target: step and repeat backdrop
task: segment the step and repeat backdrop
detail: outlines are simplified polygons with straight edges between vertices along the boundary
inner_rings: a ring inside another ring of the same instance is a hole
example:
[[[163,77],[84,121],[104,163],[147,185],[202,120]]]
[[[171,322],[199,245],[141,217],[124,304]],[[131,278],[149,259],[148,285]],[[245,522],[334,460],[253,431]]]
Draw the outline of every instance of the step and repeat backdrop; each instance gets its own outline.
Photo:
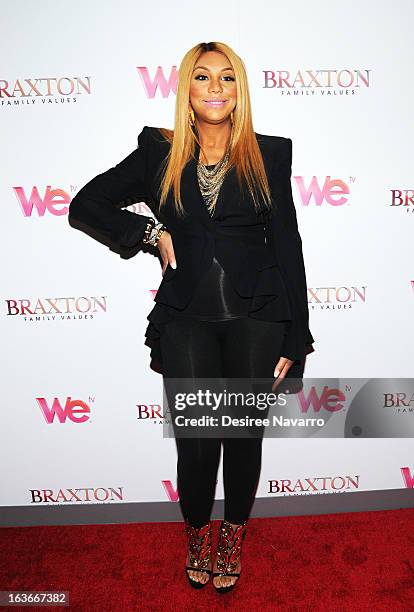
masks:
[[[334,378],[346,404],[347,378],[409,378],[413,373],[414,272],[413,267],[414,187],[412,146],[414,134],[412,115],[413,4],[409,1],[289,2],[211,1],[198,15],[192,2],[74,1],[70,3],[2,1],[0,111],[2,143],[1,184],[1,335],[2,375],[0,505],[28,507],[137,502],[146,503],[150,520],[152,504],[177,501],[175,440],[163,438],[162,376],[149,368],[149,348],[144,345],[144,333],[162,275],[158,258],[142,251],[127,260],[68,224],[68,205],[79,189],[94,176],[115,165],[137,147],[137,137],[144,125],[173,128],[178,68],[184,53],[198,42],[216,40],[228,43],[244,60],[248,74],[256,132],[293,138],[292,187],[305,258],[311,327],[315,351],[307,357],[305,376]],[[372,414],[371,424],[385,412],[394,419],[396,437],[384,437],[374,428],[328,439],[309,436],[265,439],[258,498],[274,500],[275,514],[280,497],[296,496],[299,507],[303,496],[336,493],[414,488],[414,450],[406,425],[414,400],[405,389],[392,385],[391,399]],[[299,398],[308,416],[323,416],[331,411],[328,388]],[[131,204],[129,210],[151,215],[146,203]],[[220,465],[216,499],[224,498]]]

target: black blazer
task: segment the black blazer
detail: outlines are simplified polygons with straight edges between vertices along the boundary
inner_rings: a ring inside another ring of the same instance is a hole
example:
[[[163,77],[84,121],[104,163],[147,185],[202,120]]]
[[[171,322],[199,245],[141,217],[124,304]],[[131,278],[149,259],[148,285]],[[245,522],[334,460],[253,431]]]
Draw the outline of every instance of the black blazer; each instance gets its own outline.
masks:
[[[155,302],[183,309],[190,301],[197,282],[208,268],[214,253],[240,295],[251,296],[256,290],[257,309],[270,300],[267,306],[273,320],[287,320],[288,330],[281,355],[297,361],[302,366],[305,355],[314,350],[311,345],[314,341],[308,326],[307,288],[301,242],[291,188],[292,141],[288,138],[256,134],[265,166],[273,200],[273,209],[270,214],[263,203],[257,212],[246,188],[239,189],[234,167],[226,175],[220,191],[214,215],[210,216],[200,191],[196,171],[199,149],[196,144],[196,153],[183,170],[181,185],[181,198],[187,214],[184,218],[177,216],[172,205],[171,190],[165,205],[160,209],[157,195],[161,178],[161,165],[167,154],[170,145],[157,128],[145,126],[138,137],[138,147],[114,167],[98,175],[81,188],[69,206],[69,222],[76,227],[86,225],[107,238],[111,247],[126,248],[136,247],[143,237],[148,217],[118,207],[137,202],[146,202],[156,218],[164,223],[171,234],[177,263],[176,270],[168,264],[155,298]],[[304,367],[291,371],[291,376],[301,376]],[[258,273],[263,274],[257,288]]]

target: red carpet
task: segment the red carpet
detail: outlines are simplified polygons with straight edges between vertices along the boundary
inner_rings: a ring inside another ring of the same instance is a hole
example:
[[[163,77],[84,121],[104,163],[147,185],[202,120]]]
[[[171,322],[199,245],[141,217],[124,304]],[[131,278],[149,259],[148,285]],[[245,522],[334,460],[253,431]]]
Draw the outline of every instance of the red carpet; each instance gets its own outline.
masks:
[[[193,590],[188,583],[183,570],[186,551],[186,540],[182,523],[0,528],[1,559],[0,564],[0,590],[66,590],[70,592],[70,609],[91,612],[121,611],[220,610],[250,611],[256,608],[265,611],[351,611],[367,610],[393,612],[414,610],[414,509],[250,520],[242,557],[243,569],[241,578],[234,592],[222,595],[216,593],[211,584],[199,591]],[[214,522],[214,543],[215,547],[218,522]],[[20,607],[7,610],[51,609]]]

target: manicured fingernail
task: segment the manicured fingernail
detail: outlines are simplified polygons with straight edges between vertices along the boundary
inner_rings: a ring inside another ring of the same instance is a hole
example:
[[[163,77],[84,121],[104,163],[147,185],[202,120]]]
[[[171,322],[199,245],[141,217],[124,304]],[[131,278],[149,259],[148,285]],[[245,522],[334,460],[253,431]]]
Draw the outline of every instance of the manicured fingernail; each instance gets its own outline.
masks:
[[[176,269],[177,266],[175,261],[170,264],[173,269]]]
[[[276,378],[280,375],[280,371],[276,369],[275,369],[274,373],[274,377]]]

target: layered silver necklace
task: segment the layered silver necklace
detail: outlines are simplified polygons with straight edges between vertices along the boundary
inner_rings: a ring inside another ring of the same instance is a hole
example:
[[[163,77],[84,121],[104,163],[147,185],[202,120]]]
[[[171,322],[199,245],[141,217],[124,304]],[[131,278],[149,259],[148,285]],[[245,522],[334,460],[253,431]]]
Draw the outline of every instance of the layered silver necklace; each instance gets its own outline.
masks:
[[[197,174],[200,190],[207,207],[209,214],[213,215],[220,189],[224,180],[227,169],[227,166],[230,154],[230,149],[227,148],[225,155],[214,167],[210,169],[199,160],[197,166]]]

